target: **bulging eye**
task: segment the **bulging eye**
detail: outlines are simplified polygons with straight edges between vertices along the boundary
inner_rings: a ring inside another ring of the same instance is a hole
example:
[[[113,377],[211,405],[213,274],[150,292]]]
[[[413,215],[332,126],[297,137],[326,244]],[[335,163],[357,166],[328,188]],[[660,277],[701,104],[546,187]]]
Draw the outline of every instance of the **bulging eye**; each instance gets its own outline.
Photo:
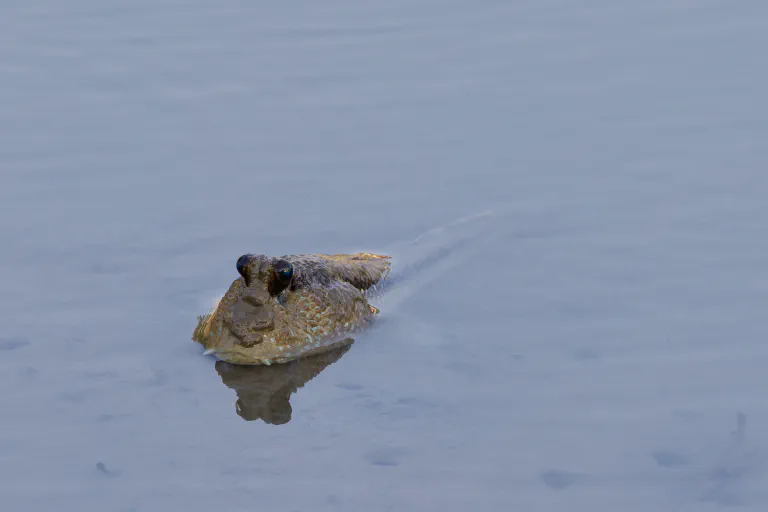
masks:
[[[236,268],[238,272],[244,279],[246,286],[250,286],[251,280],[250,270],[248,266],[250,262],[253,255],[251,254],[245,254],[238,258],[236,264]]]
[[[250,260],[252,256],[251,254],[244,254],[237,259],[236,265],[237,272],[243,275],[244,271]]]
[[[280,259],[274,262],[272,266],[272,275],[268,283],[268,291],[273,297],[278,295],[283,291],[291,286],[294,270],[292,264],[285,260]]]
[[[274,272],[277,279],[283,283],[289,283],[293,275],[293,266],[288,262],[283,260],[279,260],[274,266]]]

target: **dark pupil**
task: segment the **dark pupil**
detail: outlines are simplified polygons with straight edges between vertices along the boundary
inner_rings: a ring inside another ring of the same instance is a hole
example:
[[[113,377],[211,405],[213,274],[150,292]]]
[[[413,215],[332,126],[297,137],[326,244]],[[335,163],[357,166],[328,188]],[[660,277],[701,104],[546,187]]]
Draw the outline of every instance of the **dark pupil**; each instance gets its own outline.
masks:
[[[237,271],[242,274],[244,269],[248,263],[249,260],[251,255],[249,253],[238,258],[236,265]]]
[[[285,280],[290,279],[290,278],[292,274],[292,267],[288,266],[283,268],[279,269],[278,273],[281,279]]]

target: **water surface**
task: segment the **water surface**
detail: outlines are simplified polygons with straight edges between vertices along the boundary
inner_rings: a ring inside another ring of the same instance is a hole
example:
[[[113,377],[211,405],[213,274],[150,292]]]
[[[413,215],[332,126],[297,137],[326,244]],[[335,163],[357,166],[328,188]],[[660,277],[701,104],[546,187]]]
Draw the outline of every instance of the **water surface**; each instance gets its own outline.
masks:
[[[277,5],[229,0],[207,4],[180,0],[117,2],[5,1],[0,18],[0,301],[6,321],[0,339],[0,495],[6,510],[511,510],[710,510],[730,505],[757,511],[768,507],[766,369],[768,131],[767,81],[768,7],[763,1],[417,2],[302,1]],[[300,388],[305,373],[236,377],[189,340],[196,319],[235,277],[234,262],[243,253],[337,252],[397,248],[434,228],[489,208],[497,220],[478,226],[473,244],[458,244],[445,232],[446,258],[420,270],[383,312],[382,323]],[[265,402],[264,409],[236,406],[244,395]]]

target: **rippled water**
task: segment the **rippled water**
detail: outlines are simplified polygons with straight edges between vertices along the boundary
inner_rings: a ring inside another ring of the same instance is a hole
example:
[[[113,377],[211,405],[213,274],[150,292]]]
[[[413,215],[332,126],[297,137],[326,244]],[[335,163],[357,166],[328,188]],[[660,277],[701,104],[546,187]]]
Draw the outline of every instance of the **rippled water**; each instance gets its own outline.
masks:
[[[243,2],[42,0],[4,2],[0,24],[0,298],[5,320],[0,339],[0,496],[4,510],[547,510],[696,511],[738,505],[742,511],[768,508],[767,335],[768,91],[768,4],[761,1],[417,2]],[[235,277],[234,262],[240,254],[390,250],[397,260],[423,261],[398,290],[381,302],[381,322],[343,351],[289,366],[248,370],[214,362],[189,340],[197,318]],[[434,231],[456,219],[488,210],[495,214],[473,229]],[[427,232],[438,233],[432,246],[411,243]]]

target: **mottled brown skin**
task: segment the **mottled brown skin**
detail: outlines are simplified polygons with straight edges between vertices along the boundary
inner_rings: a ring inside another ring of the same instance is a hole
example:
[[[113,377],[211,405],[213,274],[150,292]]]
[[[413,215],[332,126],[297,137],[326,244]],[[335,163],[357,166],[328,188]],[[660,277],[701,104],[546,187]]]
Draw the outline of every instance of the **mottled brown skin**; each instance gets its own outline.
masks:
[[[389,257],[367,253],[329,255],[318,254],[285,256],[277,258],[260,255],[245,255],[238,260],[238,270],[241,274],[209,314],[200,317],[192,338],[221,360],[235,364],[252,365],[282,363],[334,349],[352,333],[364,327],[379,312],[367,301],[367,293],[388,275],[390,264]]]

